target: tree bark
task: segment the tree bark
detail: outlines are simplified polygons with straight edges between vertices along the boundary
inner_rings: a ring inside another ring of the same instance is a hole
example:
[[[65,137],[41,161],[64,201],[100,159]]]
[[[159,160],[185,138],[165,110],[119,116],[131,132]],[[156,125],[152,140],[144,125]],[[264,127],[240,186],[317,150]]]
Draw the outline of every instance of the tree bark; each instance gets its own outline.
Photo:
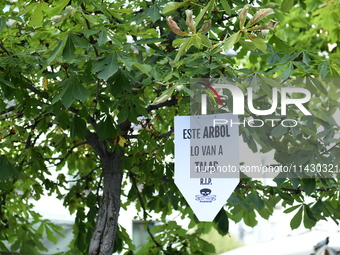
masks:
[[[97,152],[101,159],[103,167],[103,175],[104,185],[102,201],[101,201],[97,218],[96,224],[93,235],[91,239],[89,250],[89,255],[112,255],[114,246],[114,242],[116,235],[118,224],[118,219],[120,207],[120,201],[122,177],[121,160],[122,153],[109,153],[102,142],[98,138],[96,134],[88,132],[87,135],[87,140]]]

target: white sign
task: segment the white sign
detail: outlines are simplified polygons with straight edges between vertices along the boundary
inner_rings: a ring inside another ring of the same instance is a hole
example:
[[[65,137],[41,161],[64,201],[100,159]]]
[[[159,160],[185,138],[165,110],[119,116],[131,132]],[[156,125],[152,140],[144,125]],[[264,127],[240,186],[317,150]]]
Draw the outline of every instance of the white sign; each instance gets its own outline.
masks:
[[[239,154],[238,125],[231,125],[238,122],[237,116],[230,113],[224,113],[224,114],[188,116],[175,116],[175,183],[200,221],[213,221],[216,215],[232,193],[239,182]]]

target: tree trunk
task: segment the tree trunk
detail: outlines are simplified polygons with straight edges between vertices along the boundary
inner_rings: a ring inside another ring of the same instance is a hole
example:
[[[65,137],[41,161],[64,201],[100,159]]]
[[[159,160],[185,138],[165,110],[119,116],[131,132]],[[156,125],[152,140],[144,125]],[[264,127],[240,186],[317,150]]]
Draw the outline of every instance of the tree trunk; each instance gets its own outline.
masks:
[[[89,251],[89,255],[112,255],[114,246],[114,242],[118,225],[118,219],[120,207],[121,184],[122,180],[122,171],[120,166],[122,153],[106,153],[101,158],[103,165],[103,174],[104,186],[103,195],[98,214],[95,229],[90,244]]]

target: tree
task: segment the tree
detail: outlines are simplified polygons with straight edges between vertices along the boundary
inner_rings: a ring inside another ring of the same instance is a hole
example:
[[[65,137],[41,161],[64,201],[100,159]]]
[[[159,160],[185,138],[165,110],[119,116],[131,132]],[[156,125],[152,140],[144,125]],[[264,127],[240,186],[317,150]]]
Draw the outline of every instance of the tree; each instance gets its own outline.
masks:
[[[261,217],[269,218],[276,204],[282,203],[288,213],[295,211],[290,227],[295,228],[303,222],[305,227],[311,228],[319,221],[330,217],[337,223],[340,218],[338,180],[332,176],[318,176],[314,179],[316,172],[308,169],[314,166],[337,170],[339,162],[338,132],[340,127],[333,118],[339,95],[336,79],[339,75],[339,50],[337,46],[340,36],[338,24],[339,6],[337,1],[288,0],[260,1],[201,0],[178,2],[156,1],[123,1],[67,0],[25,1],[1,1],[0,30],[1,34],[0,93],[1,130],[0,135],[0,220],[1,224],[0,249],[7,250],[3,242],[8,241],[11,250],[19,250],[24,254],[37,254],[45,249],[40,242],[43,232],[54,242],[60,229],[47,220],[42,220],[29,203],[30,198],[38,200],[43,193],[56,194],[76,217],[74,228],[75,238],[70,247],[70,254],[105,254],[125,250],[127,254],[133,254],[133,246],[125,231],[117,222],[120,208],[134,202],[141,211],[143,220],[148,221],[148,211],[161,212],[161,219],[165,224],[149,229],[150,241],[138,254],[202,254],[214,252],[214,247],[199,236],[214,227],[224,236],[228,231],[228,220],[243,221],[250,226],[256,225],[256,210]],[[289,108],[286,118],[293,117],[299,120],[297,127],[282,127],[279,122],[272,126],[268,122],[259,130],[240,126],[240,133],[253,151],[267,152],[275,149],[275,158],[280,164],[301,166],[302,176],[290,176],[276,179],[277,187],[265,186],[257,180],[243,178],[235,191],[212,223],[198,223],[173,181],[173,163],[164,159],[173,155],[173,118],[177,115],[189,115],[189,101],[195,99],[189,87],[190,78],[219,78],[224,77],[242,78],[249,82],[239,85],[245,91],[247,84],[251,83],[256,89],[256,105],[262,109],[268,109],[268,97],[273,87],[282,87],[293,78],[303,78],[305,82],[302,86],[312,92],[312,98],[307,104],[312,116],[304,116],[296,108]],[[192,220],[189,227],[196,230],[189,232],[173,221],[166,222],[166,216],[174,211]],[[61,172],[55,181],[49,178],[51,171],[58,171],[67,167],[71,181]],[[236,57],[220,54],[232,48],[236,51]],[[315,202],[308,204],[303,201],[306,196],[312,197]],[[284,82],[278,83],[264,78],[283,78]],[[121,204],[120,197],[127,196],[127,202]],[[132,185],[128,192],[124,189],[129,181]]]

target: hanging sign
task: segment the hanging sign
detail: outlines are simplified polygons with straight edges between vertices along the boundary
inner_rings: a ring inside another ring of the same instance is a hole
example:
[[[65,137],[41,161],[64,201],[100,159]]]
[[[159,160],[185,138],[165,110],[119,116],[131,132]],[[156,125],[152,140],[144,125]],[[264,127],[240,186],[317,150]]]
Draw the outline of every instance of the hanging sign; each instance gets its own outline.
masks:
[[[185,116],[175,116],[175,183],[200,221],[213,221],[216,215],[232,193],[239,182],[239,155],[238,120],[237,116],[230,113],[222,113],[224,114]]]

